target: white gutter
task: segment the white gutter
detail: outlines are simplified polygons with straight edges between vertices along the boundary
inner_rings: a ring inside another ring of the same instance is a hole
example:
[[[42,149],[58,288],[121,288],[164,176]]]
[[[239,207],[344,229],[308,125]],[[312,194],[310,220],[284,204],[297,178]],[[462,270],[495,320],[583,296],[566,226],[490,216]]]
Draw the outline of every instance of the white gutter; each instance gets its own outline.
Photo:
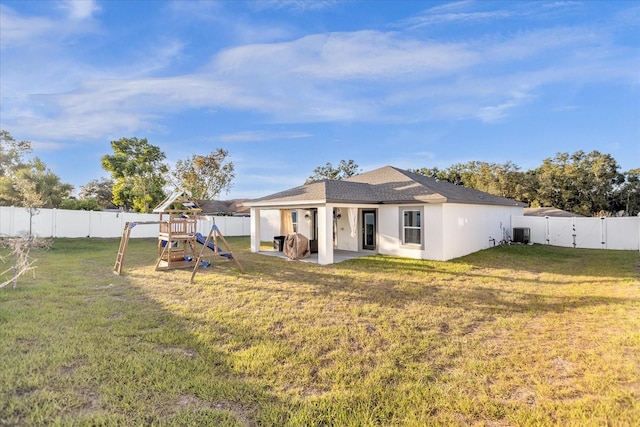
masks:
[[[299,200],[295,201],[269,202],[244,202],[242,206],[251,207],[255,207],[266,208],[264,207],[273,208],[277,208],[283,206],[297,206],[320,205],[324,205],[327,203],[326,200]]]

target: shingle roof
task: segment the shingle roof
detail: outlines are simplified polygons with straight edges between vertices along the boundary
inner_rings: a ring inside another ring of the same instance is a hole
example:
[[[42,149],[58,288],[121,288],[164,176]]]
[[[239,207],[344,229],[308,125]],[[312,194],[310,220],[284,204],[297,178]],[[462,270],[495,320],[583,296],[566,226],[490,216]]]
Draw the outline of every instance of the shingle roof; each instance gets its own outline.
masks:
[[[228,213],[232,213],[227,203],[222,201],[216,200],[197,200],[204,214]]]
[[[313,201],[317,202],[334,203],[346,202],[353,203],[387,204],[392,203],[404,204],[411,203],[457,203],[514,206],[525,207],[525,204],[509,199],[445,182],[390,166],[387,166],[343,180],[324,180],[300,186],[244,203],[248,206],[257,205]]]
[[[224,201],[222,200],[198,200],[198,204],[201,208],[203,213],[208,214],[238,214],[247,213],[250,209],[241,205],[246,199],[235,199],[233,200]]]
[[[523,212],[524,216],[530,216],[543,217],[547,216],[552,217],[583,217],[583,215],[578,214],[552,207],[543,207],[539,208],[525,208]]]

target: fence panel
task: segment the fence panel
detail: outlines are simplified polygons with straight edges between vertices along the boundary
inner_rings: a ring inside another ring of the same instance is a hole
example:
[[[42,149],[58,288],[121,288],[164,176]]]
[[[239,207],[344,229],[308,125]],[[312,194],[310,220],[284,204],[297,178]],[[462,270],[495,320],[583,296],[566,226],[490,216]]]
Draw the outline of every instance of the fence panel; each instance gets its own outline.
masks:
[[[604,220],[597,218],[584,218],[576,217],[575,220],[576,247],[594,249],[604,249],[607,247],[602,243],[606,241],[604,225]]]
[[[606,243],[607,249],[630,250],[634,250],[639,249],[640,235],[640,218],[628,217],[622,218],[607,218],[606,225],[607,238]],[[614,219],[616,221],[610,221]]]
[[[118,234],[118,238],[122,233],[122,231],[126,222],[153,222],[159,220],[159,215],[155,214],[145,214],[124,212],[119,214],[119,219],[121,222],[121,226]],[[159,224],[140,224],[131,229],[130,238],[149,238],[158,236],[159,228]]]
[[[102,238],[109,238],[121,235],[124,227],[124,221],[120,218],[121,214],[117,212],[92,212],[90,214],[90,229],[89,234],[91,237]]]
[[[569,218],[514,216],[512,220],[512,227],[529,227],[531,232],[531,243],[548,244],[558,246],[597,249],[632,250],[640,250],[640,217],[604,218]]]
[[[71,238],[90,237],[90,226],[91,216],[82,211],[51,210],[52,216],[52,237],[64,237]]]
[[[9,208],[12,212],[8,215],[11,219],[11,223],[7,228],[9,229],[8,236],[18,236],[25,235],[29,234],[29,212],[25,209]],[[31,230],[32,234],[39,232],[34,222],[31,226]],[[50,230],[45,230],[45,231],[50,233],[43,236],[51,236]],[[41,220],[42,228],[44,231],[44,224]],[[51,223],[49,220],[49,224]],[[4,215],[3,218],[4,221]]]
[[[572,234],[573,223],[572,218],[548,218],[548,232],[549,244],[556,246],[573,247],[573,238]]]
[[[36,214],[31,218],[31,230],[33,235],[44,237],[60,237],[75,238],[86,237],[109,238],[120,237],[126,222],[153,222],[159,219],[157,214],[144,214],[124,212],[103,212],[54,209],[38,209]],[[12,236],[25,235],[29,233],[30,221],[28,209],[18,207],[0,207],[0,235]],[[221,216],[199,221],[198,230],[206,235],[215,221],[224,236],[250,236],[250,217],[233,217]],[[159,229],[159,224],[140,224],[131,230],[131,238],[148,238],[157,237]]]

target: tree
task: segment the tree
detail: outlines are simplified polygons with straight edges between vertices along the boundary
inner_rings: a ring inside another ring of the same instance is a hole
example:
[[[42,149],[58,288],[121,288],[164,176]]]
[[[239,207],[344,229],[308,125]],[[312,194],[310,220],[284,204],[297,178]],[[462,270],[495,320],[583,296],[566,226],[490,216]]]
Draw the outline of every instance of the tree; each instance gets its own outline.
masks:
[[[323,166],[316,167],[313,171],[313,175],[308,178],[304,183],[307,184],[327,179],[332,180],[342,180],[357,175],[360,171],[359,166],[352,160],[344,161],[346,160],[341,160],[338,166],[334,168],[332,164],[328,162]]]
[[[12,175],[15,171],[23,165],[23,157],[32,151],[31,142],[29,141],[16,141],[7,130],[0,130],[0,177]]]
[[[544,159],[543,164],[534,171],[538,181],[538,186],[535,202],[541,206],[553,206],[565,210],[588,216],[612,213],[613,203],[617,187],[624,182],[624,176],[618,171],[619,167],[613,156],[595,151],[586,154],[581,150],[572,154],[566,153],[557,153],[553,159],[549,158]]]
[[[546,158],[538,168],[522,172],[518,166],[510,162],[500,164],[472,161],[464,164],[459,163],[442,170],[435,168],[422,168],[413,171],[417,173],[478,190],[528,203],[533,207],[550,206],[587,216],[620,214],[635,215],[640,209],[640,169],[633,169],[622,174],[618,171],[619,167],[613,156],[595,151],[588,153],[578,151],[572,154],[566,153],[557,153],[554,158]]]
[[[442,170],[435,168],[422,168],[413,171],[416,173],[435,178],[439,180],[489,193],[494,195],[529,202],[530,182],[525,172],[521,172],[519,167],[511,162],[501,164],[475,161],[465,163],[459,163]]]
[[[20,198],[15,187],[15,179],[17,170],[24,166],[23,159],[24,155],[31,152],[31,143],[28,141],[16,141],[7,130],[0,130],[0,205],[13,205],[18,204]]]
[[[95,200],[102,210],[103,209],[114,208],[115,206],[112,201],[113,199],[113,191],[114,181],[107,178],[102,178],[100,179],[95,179],[80,187],[79,198],[81,200]]]
[[[71,184],[63,183],[58,175],[54,174],[37,156],[25,166],[19,169],[16,175],[19,179],[23,179],[29,182],[33,183],[35,192],[41,199],[43,204],[39,207],[54,208],[58,208],[63,200],[69,197],[74,188]],[[23,191],[21,196],[25,197],[25,192]]]
[[[22,206],[32,209],[41,207],[58,208],[63,199],[68,198],[73,189],[72,185],[61,182],[60,177],[51,171],[42,160],[37,157],[26,162],[23,157],[31,151],[31,141],[16,141],[7,131],[1,130],[0,135],[0,204]]]
[[[122,138],[116,141],[110,141],[114,154],[102,156],[101,162],[104,169],[110,172],[115,182],[113,186],[113,203],[128,210],[132,208],[139,212],[148,212],[150,205],[154,205],[162,201],[165,196],[163,188],[166,183],[164,176],[169,170],[163,161],[166,157],[159,147],[149,144],[145,138],[140,139],[134,138]]]
[[[616,189],[613,212],[617,213],[624,212],[624,215],[629,216],[634,216],[640,214],[640,168],[637,168],[624,172],[624,182]]]
[[[59,176],[54,173],[37,157],[16,169],[11,175],[0,177],[0,204],[20,206],[31,208],[38,208],[42,207],[51,208],[58,208],[63,200],[69,197],[74,188],[72,185],[62,182]]]
[[[70,198],[62,201],[60,207],[61,209],[74,210],[97,211],[102,211],[103,209],[95,198],[80,199]]]
[[[173,174],[175,181],[174,185],[176,189],[188,191],[194,199],[205,200],[211,200],[217,198],[220,193],[224,190],[228,191],[235,176],[234,166],[232,162],[225,162],[229,151],[219,148],[206,156],[200,155],[194,155],[190,158],[185,160],[177,160]]]

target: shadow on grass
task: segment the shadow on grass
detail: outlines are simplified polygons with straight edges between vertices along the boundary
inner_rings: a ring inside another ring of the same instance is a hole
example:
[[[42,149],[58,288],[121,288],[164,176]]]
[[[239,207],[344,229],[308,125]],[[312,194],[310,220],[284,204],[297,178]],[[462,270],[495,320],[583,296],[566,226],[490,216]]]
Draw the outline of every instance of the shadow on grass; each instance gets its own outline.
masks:
[[[542,259],[528,258],[527,247],[517,248],[515,254],[507,247],[485,251],[481,256],[467,257],[448,262],[419,261],[385,256],[364,257],[328,266],[286,261],[281,259],[253,254],[244,254],[249,257],[250,272],[266,280],[266,285],[245,285],[263,291],[288,293],[287,282],[295,286],[295,293],[305,292],[310,296],[334,297],[401,308],[409,304],[418,303],[427,306],[444,306],[457,305],[494,312],[515,313],[562,312],[583,307],[640,303],[640,299],[586,294],[562,288],[603,286],[608,287],[623,286],[640,278],[633,268],[636,255],[625,253],[622,262],[632,263],[626,269],[610,268],[611,260],[599,259],[603,254],[582,250],[573,253],[546,247],[539,248],[536,253],[543,255]],[[269,282],[283,282],[284,286],[269,286]],[[591,275],[592,270],[601,274]],[[520,267],[513,265],[516,260]]]
[[[56,242],[52,251],[40,253],[37,278],[23,281],[15,291],[0,294],[0,318],[2,325],[0,357],[4,365],[0,377],[0,425],[192,425],[253,426],[261,424],[263,408],[284,406],[281,401],[266,389],[248,381],[235,372],[228,354],[217,347],[217,343],[204,340],[195,332],[193,319],[176,315],[150,296],[136,279],[136,274],[116,276],[112,273],[114,241],[95,242],[66,240]],[[131,245],[129,268],[135,269],[146,263],[149,243],[140,241]],[[269,420],[274,426],[279,420]],[[209,327],[217,327],[209,320]]]
[[[434,334],[453,335],[446,330],[458,321],[463,334],[480,322],[514,314],[560,313],[581,308],[638,304],[637,292],[630,298],[572,292],[569,285],[583,284],[591,289],[621,288],[638,277],[632,268],[638,257],[625,254],[622,261],[586,251],[565,252],[550,248],[496,248],[446,263],[377,256],[326,266],[294,262],[248,252],[248,238],[227,239],[248,273],[240,275],[234,263],[223,260],[198,273],[195,284],[189,285],[190,270],[153,271],[157,253],[157,239],[131,239],[122,277],[111,273],[118,245],[117,239],[57,241],[50,254],[42,254],[38,279],[20,285],[18,291],[0,296],[3,346],[0,357],[8,368],[0,380],[0,424],[96,424],[147,425],[158,424],[209,425],[286,425],[288,409],[297,409],[285,396],[287,378],[277,385],[267,364],[277,365],[306,343],[306,330],[289,340],[278,335],[284,326],[272,317],[287,303],[282,318],[320,330],[335,320],[339,325],[331,327],[336,338],[327,340],[333,348],[344,332],[340,327],[358,319],[357,310],[382,307],[374,316],[379,322],[361,325],[365,329],[383,326],[388,314],[428,312],[445,306],[446,315],[435,315],[434,326],[425,321],[423,327],[434,327]],[[305,304],[320,302],[311,313],[322,319],[306,319]],[[414,326],[409,319],[398,315],[396,320]],[[260,370],[250,366],[262,355]],[[334,313],[324,309],[333,304],[341,305]],[[462,321],[457,320],[465,310],[472,313]],[[315,364],[313,357],[299,366]]]
[[[635,267],[639,257],[634,251],[613,251],[561,248],[537,245],[531,246],[502,246],[479,252],[447,262],[414,260],[385,256],[363,257],[328,266],[290,261],[268,256],[250,253],[248,249],[248,238],[233,238],[228,239],[237,257],[248,271],[239,285],[244,288],[283,294],[332,297],[379,304],[399,308],[412,303],[419,303],[427,306],[454,305],[507,313],[542,312],[562,312],[583,307],[635,303],[639,302],[638,298],[613,297],[598,295],[568,295],[562,291],[562,287],[583,286],[623,286],[626,280],[637,281],[640,277]],[[208,270],[200,269],[196,281],[210,274],[225,276],[230,281],[239,274],[233,261],[221,260]],[[138,255],[132,262],[133,267],[155,262],[153,250],[143,262]],[[150,247],[150,240],[138,242],[139,250]],[[190,271],[182,269],[187,283]],[[260,281],[251,281],[249,277],[260,277]],[[283,284],[274,286],[269,283]]]

